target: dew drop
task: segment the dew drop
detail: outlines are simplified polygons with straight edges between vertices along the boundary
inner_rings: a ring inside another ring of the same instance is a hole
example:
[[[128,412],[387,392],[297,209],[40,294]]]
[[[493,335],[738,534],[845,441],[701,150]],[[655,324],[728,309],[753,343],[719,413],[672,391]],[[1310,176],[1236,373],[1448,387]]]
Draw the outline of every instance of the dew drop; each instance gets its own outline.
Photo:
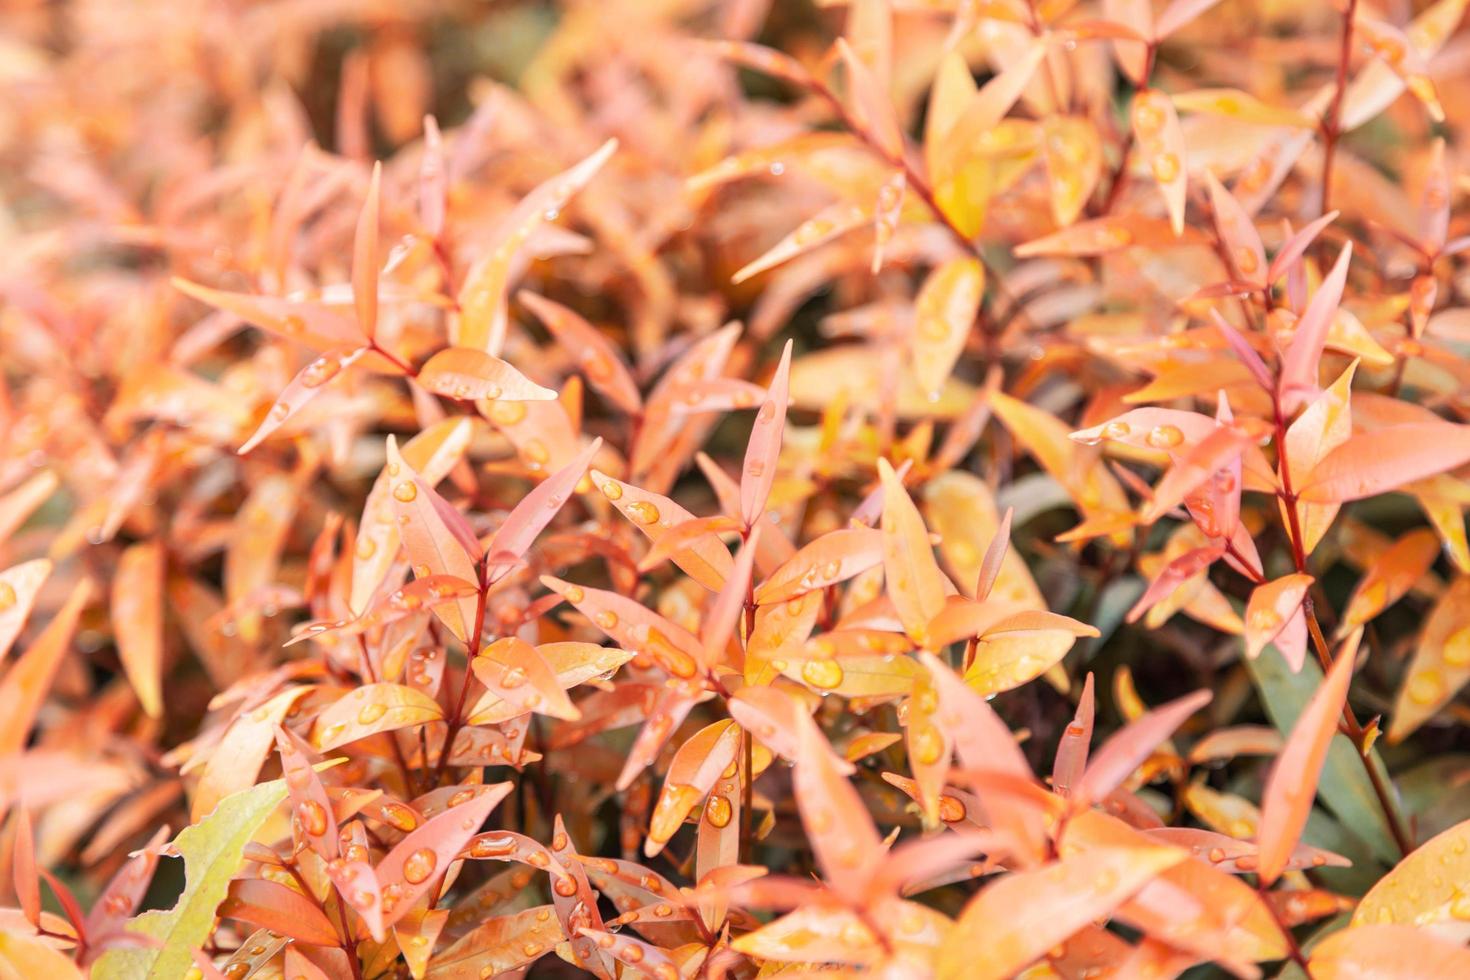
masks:
[[[515,838],[508,835],[489,835],[475,840],[471,847],[472,856],[484,858],[505,856],[515,852],[517,845]]]
[[[304,831],[312,837],[318,837],[326,833],[328,825],[325,809],[321,804],[314,800],[302,800],[297,807],[297,816]]]
[[[1177,426],[1167,424],[1154,427],[1148,435],[1146,440],[1149,446],[1160,449],[1172,448],[1179,445],[1183,440],[1183,433]]]
[[[638,501],[628,505],[626,509],[627,514],[637,522],[643,525],[650,525],[656,523],[661,515],[656,505],[646,501]]]
[[[317,388],[329,381],[339,373],[341,368],[340,362],[335,358],[324,356],[312,362],[303,372],[301,376],[302,384],[308,388]]]
[[[430,848],[420,848],[411,853],[404,863],[403,870],[403,877],[411,884],[418,885],[427,880],[434,871],[437,864],[437,854]]]
[[[1155,157],[1151,163],[1151,170],[1155,178],[1161,183],[1170,183],[1179,176],[1180,168],[1179,158],[1174,154],[1166,152]]]
[[[826,690],[836,688],[842,683],[844,676],[843,667],[834,659],[813,659],[805,662],[802,667],[801,672],[802,679],[814,687]]]
[[[704,817],[711,825],[717,828],[724,828],[730,823],[732,816],[732,807],[730,801],[722,795],[712,795],[704,807]]]
[[[381,812],[384,821],[396,829],[406,833],[415,830],[418,825],[418,819],[414,812],[407,806],[397,802],[391,801],[383,805]]]
[[[357,722],[361,725],[370,725],[384,717],[387,711],[387,707],[379,701],[364,706],[357,715]]]

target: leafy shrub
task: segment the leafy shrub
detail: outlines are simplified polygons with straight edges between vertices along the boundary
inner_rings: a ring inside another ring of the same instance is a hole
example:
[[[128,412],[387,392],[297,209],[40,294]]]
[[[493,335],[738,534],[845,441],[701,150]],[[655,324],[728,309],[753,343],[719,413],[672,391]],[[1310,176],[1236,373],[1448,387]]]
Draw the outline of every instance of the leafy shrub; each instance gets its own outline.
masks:
[[[1470,425],[1458,136],[1466,127],[1464,1],[1287,4],[1256,0],[455,3],[300,0],[220,4],[6,4],[0,288],[0,795],[11,906],[0,921],[4,976],[458,978],[576,970],[602,977],[748,977],[832,971],[900,977],[1470,977],[1470,769],[1462,688],[1470,676]]]

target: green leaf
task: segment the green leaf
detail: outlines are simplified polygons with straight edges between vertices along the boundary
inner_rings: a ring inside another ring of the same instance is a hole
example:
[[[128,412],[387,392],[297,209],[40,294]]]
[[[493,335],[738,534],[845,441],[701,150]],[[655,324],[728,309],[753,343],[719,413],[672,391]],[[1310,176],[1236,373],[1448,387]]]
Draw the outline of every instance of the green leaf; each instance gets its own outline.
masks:
[[[1318,791],[1321,799],[1343,825],[1362,837],[1375,856],[1391,866],[1397,862],[1399,854],[1365,769],[1354,746],[1345,736],[1338,734],[1332,740],[1323,769]],[[1245,661],[1272,722],[1284,735],[1290,733],[1305,705],[1322,681],[1322,671],[1310,657],[1300,671],[1294,674],[1273,644],[1267,647],[1257,658]],[[1376,751],[1370,752],[1370,762],[1388,779],[1382,761]]]
[[[175,843],[185,863],[186,885],[176,905],[168,911],[149,911],[131,920],[125,928],[163,943],[159,948],[112,949],[97,960],[94,976],[118,980],[172,980],[185,975],[193,964],[192,952],[206,942],[214,922],[216,908],[227,894],[229,883],[241,863],[244,848],[288,793],[284,781],[274,780],[228,796],[205,819],[181,832]]]

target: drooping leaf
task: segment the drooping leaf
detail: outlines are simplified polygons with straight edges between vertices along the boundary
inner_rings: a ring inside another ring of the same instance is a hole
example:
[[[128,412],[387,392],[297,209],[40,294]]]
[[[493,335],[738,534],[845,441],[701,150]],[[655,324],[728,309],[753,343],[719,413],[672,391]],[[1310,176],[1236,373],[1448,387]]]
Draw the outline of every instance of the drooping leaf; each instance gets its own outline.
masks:
[[[277,882],[264,879],[242,878],[230,882],[228,893],[220,904],[216,913],[222,917],[249,923],[314,945],[335,945],[338,941],[337,932],[318,905],[297,891]]]
[[[322,392],[330,382],[368,353],[372,348],[359,346],[334,349],[322,354],[305,366],[279,394],[266,417],[251,436],[238,450],[239,455],[246,455],[267,438],[296,416]]]
[[[565,936],[560,923],[549,906],[538,906],[506,915],[487,918],[474,929],[431,959],[426,976],[427,980],[479,980],[483,976],[497,976],[524,968],[555,949]]]
[[[1421,528],[1405,533],[1372,562],[1348,601],[1338,632],[1342,636],[1372,619],[1401,598],[1423,578],[1439,555],[1441,549],[1438,538],[1432,530]]]
[[[875,529],[850,527],[834,530],[810,542],[768,576],[754,591],[754,601],[759,604],[783,602],[808,592],[838,584],[882,563],[883,538],[880,532]]]

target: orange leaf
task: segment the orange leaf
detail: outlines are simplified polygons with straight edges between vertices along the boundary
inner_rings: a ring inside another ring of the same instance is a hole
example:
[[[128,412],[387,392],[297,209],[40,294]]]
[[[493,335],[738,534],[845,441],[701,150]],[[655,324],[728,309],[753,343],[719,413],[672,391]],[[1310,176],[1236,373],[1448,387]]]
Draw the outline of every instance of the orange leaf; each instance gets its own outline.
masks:
[[[1142,763],[1192,715],[1212,699],[1212,691],[1201,690],[1177,699],[1150,711],[1115,734],[1093,755],[1073,794],[1078,801],[1088,803],[1101,801],[1128,780]]]
[[[375,161],[367,195],[360,213],[354,235],[352,273],[353,296],[358,326],[364,335],[371,338],[375,336],[378,317],[379,241],[379,206],[381,175],[381,163]]]
[[[800,224],[770,248],[731,275],[731,283],[739,284],[852,231],[866,226],[874,220],[873,206],[857,203],[839,202],[827,206]]]
[[[1315,466],[1299,494],[1304,501],[1326,503],[1351,501],[1384,493],[1416,480],[1437,474],[1470,462],[1470,427],[1446,422],[1414,422],[1357,433],[1329,453]]]
[[[24,625],[34,605],[41,586],[49,575],[53,566],[48,559],[35,559],[11,567],[0,573],[0,660],[4,659]]]
[[[42,632],[0,681],[0,756],[20,752],[26,743],[32,726],[49,691],[63,658],[69,650],[82,611],[91,597],[92,588],[91,579],[82,578],[72,589],[65,603]]]
[[[579,453],[531,490],[509,513],[491,538],[485,550],[489,556],[486,575],[487,582],[494,583],[508,574],[512,566],[504,562],[508,558],[519,561],[577,488],[583,487],[584,473],[602,447],[602,440],[599,436],[582,449]]]
[[[1264,285],[1266,264],[1264,249],[1260,237],[1250,216],[1207,167],[1205,177],[1215,221],[1235,272],[1246,281],[1259,285]]]
[[[384,682],[364,685],[330,705],[318,716],[312,730],[312,742],[315,748],[325,751],[377,734],[420,725],[443,718],[443,708],[425,694],[404,685]]]
[[[413,908],[417,899],[440,881],[494,808],[513,788],[513,783],[505,782],[487,787],[472,799],[432,817],[399,841],[373,870],[383,895],[382,911],[384,927],[390,926]]]
[[[1425,621],[1394,706],[1392,719],[1387,734],[1391,744],[1400,742],[1448,703],[1470,678],[1470,577],[1460,576],[1448,587],[1436,602]]]
[[[1103,155],[1101,142],[1096,127],[1086,117],[1051,114],[1042,121],[1042,145],[1050,189],[1050,200],[1053,218],[1057,226],[1064,227],[1073,222],[1091,197],[1102,172]]]
[[[731,573],[714,602],[708,609],[701,624],[700,637],[703,648],[702,664],[707,671],[724,662],[727,647],[749,599],[754,560],[758,550],[762,527],[757,524],[743,543],[735,559]]]
[[[617,149],[617,140],[609,140],[592,154],[562,173],[536,186],[503,220],[494,243],[467,273],[458,295],[460,315],[451,325],[450,340],[457,347],[472,348],[494,354],[499,352],[505,333],[505,303],[513,261],[530,235],[545,222],[556,218],[574,194],[586,185]]]
[[[1470,951],[1461,944],[1437,937],[1431,932],[1408,925],[1385,925],[1373,924],[1342,930],[1329,935],[1313,950],[1309,960],[1310,975],[1317,980],[1423,980],[1430,977],[1449,978],[1470,975]]]
[[[985,284],[984,267],[976,258],[953,258],[937,267],[924,282],[915,300],[914,344],[912,348],[913,372],[920,389],[927,394],[938,395],[961,353],[978,314]]]
[[[386,472],[390,482],[392,505],[398,519],[399,532],[415,578],[424,578],[434,575],[449,575],[465,581],[480,582],[480,575],[476,563],[479,545],[456,511],[441,498],[426,481],[413,471],[398,449],[395,439],[391,435],[388,439]],[[477,644],[478,637],[470,638],[476,615],[476,600],[465,596],[454,605],[436,607],[435,613],[457,637]]]
[[[1182,133],[1172,101],[1161,91],[1145,88],[1135,94],[1131,111],[1132,126],[1142,160],[1147,164],[1164,197],[1175,236],[1182,234],[1187,190],[1187,163]]]
[[[277,882],[263,879],[238,879],[230,882],[228,894],[219,906],[216,914],[264,928],[309,944],[331,946],[339,942],[337,931],[318,905],[298,891]]]
[[[1281,646],[1280,636],[1293,621],[1300,618],[1302,600],[1314,580],[1312,576],[1303,574],[1289,574],[1257,587],[1252,592],[1245,615],[1246,654],[1254,659],[1274,639]],[[1283,654],[1296,671],[1300,668],[1303,648],[1296,648],[1296,644],[1290,644],[1294,649],[1290,652],[1283,650]],[[1304,628],[1301,639],[1305,640]]]
[[[617,480],[593,468],[590,475],[594,484],[625,518],[656,544],[667,539],[675,529],[694,520],[694,515],[669,498]],[[733,561],[725,544],[714,533],[699,536],[668,556],[683,571],[705,588],[717,592],[723,587],[732,570]]]
[[[499,639],[483,648],[471,663],[476,678],[518,714],[533,712],[575,722],[581,714],[568,698],[555,672],[533,645],[513,636]]]
[[[724,720],[703,728],[681,745],[670,762],[663,786],[653,810],[643,853],[650,858],[659,853],[682,824],[692,809],[712,791],[723,773],[734,764],[741,744],[742,730],[734,721]]]
[[[1298,719],[1267,779],[1258,834],[1260,857],[1259,875],[1264,886],[1273,883],[1285,867],[1311,812],[1324,761],[1344,706],[1357,652],[1355,639],[1339,650],[1331,668]]]
[[[1074,718],[1064,731],[1059,741],[1052,772],[1052,784],[1055,791],[1064,797],[1069,796],[1085,771],[1094,723],[1093,675],[1090,671],[1087,676]]]
[[[1324,279],[1298,320],[1290,345],[1282,359],[1278,387],[1282,411],[1290,415],[1301,404],[1317,392],[1319,364],[1328,333],[1341,300],[1352,255],[1352,243],[1348,242],[1341,250],[1332,270]]]
[[[882,563],[883,559],[883,536],[877,529],[850,527],[828,532],[807,544],[766,578],[753,594],[756,604],[768,604],[786,601],[797,596],[842,582]]]
[[[1356,627],[1368,622],[1401,598],[1426,575],[1440,554],[1440,543],[1436,534],[1428,528],[1419,528],[1404,534],[1387,549],[1375,557],[1349,600],[1338,630],[1338,637],[1345,636]]]
[[[162,597],[165,572],[165,553],[163,543],[156,539],[129,547],[119,559],[111,596],[111,612],[120,661],[141,705],[150,717],[159,718],[162,713],[163,623]]]
[[[1290,476],[1293,487],[1299,489],[1320,461],[1352,436],[1351,387],[1356,369],[1355,361],[1298,416],[1288,429],[1281,457],[1285,462],[1282,473]],[[1336,503],[1317,504],[1298,501],[1296,505],[1303,538],[1302,545],[1305,554],[1310,555],[1330,527],[1340,508]]]
[[[1470,821],[1463,821],[1443,831],[1411,852],[1372,887],[1362,899],[1354,912],[1352,921],[1354,928],[1391,923],[1427,925],[1462,921],[1465,902],[1463,886],[1470,874]]]
[[[751,431],[742,468],[740,490],[741,516],[747,528],[753,526],[764,513],[779,461],[789,398],[789,377],[792,342],[788,340],[775,373],[769,386],[767,396],[759,410]]]
[[[436,353],[420,370],[416,380],[427,390],[461,400],[550,401],[557,397],[555,392],[532,382],[508,363],[482,350],[464,347],[450,347]]]
[[[214,290],[177,277],[170,281],[176,289],[201,302],[224,311],[276,336],[303,344],[317,350],[360,347],[367,339],[352,320],[322,303]]]
[[[883,505],[881,526],[885,575],[887,590],[907,633],[920,645],[927,642],[929,624],[944,608],[947,581],[939,569],[929,542],[928,532],[916,507],[886,459],[879,458],[878,466],[883,488]]]
[[[367,496],[354,545],[352,583],[349,605],[354,612],[364,612],[398,555],[401,540],[391,494],[395,481],[385,465]],[[460,460],[467,448],[474,428],[470,418],[449,418],[426,428],[400,447],[403,458],[429,486],[436,486]]]
[[[533,313],[576,361],[590,384],[621,410],[632,416],[642,411],[642,400],[639,390],[618,348],[599,330],[569,308],[523,289],[516,298]]]
[[[878,147],[889,161],[897,161],[903,159],[904,141],[895,110],[885,86],[864,61],[849,45],[845,38],[837,38],[837,48],[848,73],[855,115],[863,126],[874,138]]]
[[[685,629],[635,601],[613,592],[574,585],[550,576],[542,576],[541,583],[562,597],[624,649],[652,656],[659,666],[675,677],[685,679],[694,677],[698,671],[703,648],[698,638]]]
[[[836,756],[814,721],[802,711],[795,715],[797,731],[796,761],[793,784],[797,805],[808,840],[824,877],[836,892],[854,899],[861,895],[865,884],[876,868],[883,855],[877,831],[860,796],[844,775],[850,766]]]
[[[14,832],[14,842],[12,850],[12,877],[14,888],[26,920],[38,930],[41,926],[41,906],[40,881],[36,868],[35,842],[30,816],[26,809],[20,807]]]
[[[247,454],[266,438],[298,414],[323,391],[329,382],[371,350],[368,346],[333,350],[318,357],[301,370],[281,392],[266,417],[251,436],[237,451],[241,456]]]
[[[1081,928],[1108,915],[1160,873],[1186,859],[1186,852],[1173,847],[1139,845],[1092,849],[1033,870],[1008,875],[985,888],[967,904],[940,948],[936,974],[939,980],[1006,978],[1014,975]]]

